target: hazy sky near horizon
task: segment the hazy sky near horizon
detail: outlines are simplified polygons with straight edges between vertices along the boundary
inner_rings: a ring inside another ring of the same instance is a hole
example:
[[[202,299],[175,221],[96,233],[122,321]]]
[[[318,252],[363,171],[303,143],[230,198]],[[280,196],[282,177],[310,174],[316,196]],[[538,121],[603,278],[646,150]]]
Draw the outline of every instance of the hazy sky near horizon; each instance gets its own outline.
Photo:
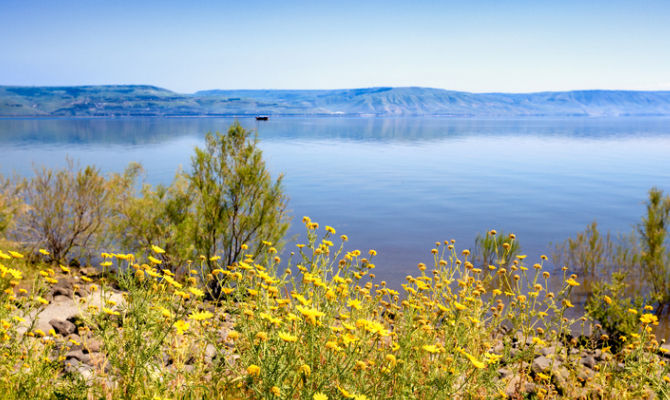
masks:
[[[424,86],[476,92],[498,91],[513,92],[584,89],[619,89],[670,90],[670,1],[548,1],[538,0],[516,1],[348,1],[250,1],[0,0],[0,85],[152,84],[183,93],[206,89],[319,89],[382,86]]]

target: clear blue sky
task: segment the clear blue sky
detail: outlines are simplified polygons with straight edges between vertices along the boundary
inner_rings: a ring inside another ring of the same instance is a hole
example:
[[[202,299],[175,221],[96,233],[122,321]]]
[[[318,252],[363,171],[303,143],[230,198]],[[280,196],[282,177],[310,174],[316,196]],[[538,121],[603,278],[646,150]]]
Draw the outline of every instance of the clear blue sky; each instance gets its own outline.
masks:
[[[0,0],[0,85],[152,84],[185,93],[204,89],[275,88],[313,89],[382,86],[425,86],[477,92],[490,91],[519,92],[580,89],[670,89],[670,1],[570,1],[392,1],[291,1],[237,1],[13,0]]]

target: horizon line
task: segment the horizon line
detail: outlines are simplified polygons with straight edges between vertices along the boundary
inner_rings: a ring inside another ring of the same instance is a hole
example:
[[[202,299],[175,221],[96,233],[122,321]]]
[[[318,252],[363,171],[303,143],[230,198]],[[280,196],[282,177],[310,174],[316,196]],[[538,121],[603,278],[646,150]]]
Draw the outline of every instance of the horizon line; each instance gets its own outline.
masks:
[[[391,86],[387,85],[335,88],[304,89],[288,88],[258,88],[254,89],[246,88],[220,89],[222,88],[202,89],[191,92],[178,92],[168,88],[154,84],[126,83],[121,84],[109,83],[105,84],[87,84],[65,85],[22,85],[0,84],[0,88],[16,87],[17,88],[72,88],[95,87],[151,87],[169,91],[177,94],[190,95],[194,95],[200,92],[215,91],[295,91],[308,92],[327,91],[350,90],[373,89],[428,89],[459,93],[474,94],[513,94],[524,95],[548,93],[592,92],[670,92],[670,88],[662,89],[604,89],[600,88],[582,89],[556,90],[545,90],[525,92],[499,91],[475,91],[458,90],[436,87],[415,85],[399,86]]]

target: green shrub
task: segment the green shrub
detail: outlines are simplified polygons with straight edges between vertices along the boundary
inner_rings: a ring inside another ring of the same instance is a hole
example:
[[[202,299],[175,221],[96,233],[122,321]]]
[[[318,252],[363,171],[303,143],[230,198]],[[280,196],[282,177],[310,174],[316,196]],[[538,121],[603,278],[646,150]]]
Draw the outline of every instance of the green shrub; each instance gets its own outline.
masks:
[[[670,253],[666,248],[668,236],[668,225],[670,221],[670,195],[663,196],[663,192],[656,188],[652,188],[649,193],[649,199],[647,203],[647,213],[638,226],[642,251],[640,255],[641,260],[642,274],[651,288],[651,296],[659,305],[659,312],[670,303]]]
[[[210,270],[214,264],[209,260],[217,254],[221,254],[223,265],[229,265],[238,260],[242,252],[243,245],[248,245],[257,255],[261,250],[263,240],[276,245],[283,237],[288,227],[287,199],[283,193],[281,185],[282,180],[281,176],[273,182],[262,158],[262,153],[257,146],[257,138],[251,138],[251,133],[236,123],[231,126],[226,134],[207,134],[205,149],[195,148],[195,154],[192,158],[192,170],[189,176],[190,190],[194,196],[194,243],[197,253],[205,256]]]
[[[141,166],[132,163],[122,175],[114,175],[111,179],[118,192],[113,205],[114,217],[111,222],[111,227],[114,232],[115,242],[122,248],[138,254],[148,251],[154,245],[165,249],[166,253],[156,255],[164,262],[163,267],[175,272],[185,267],[188,260],[194,257],[194,248],[192,239],[193,213],[192,207],[193,197],[188,189],[188,179],[179,170],[170,186],[143,184],[138,194],[134,189]]]
[[[0,175],[0,235],[3,235],[6,231],[10,230],[14,223],[18,214],[22,211],[23,203],[18,193],[17,185],[11,180]]]
[[[76,252],[81,255],[85,253],[89,254],[93,243],[100,238],[109,209],[109,191],[106,180],[94,166],[88,166],[82,169],[76,169],[73,161],[69,160],[67,168],[55,171],[44,167],[35,170],[34,176],[19,183],[20,196],[27,203],[26,212],[19,214],[14,237],[34,253],[39,248],[47,249],[54,261],[65,261]]]
[[[599,322],[606,331],[618,338],[622,335],[627,336],[637,331],[639,327],[639,315],[642,311],[644,306],[644,301],[641,296],[637,296],[633,299],[628,294],[628,275],[624,272],[613,272],[610,282],[600,282],[593,285],[585,307],[588,314],[593,318]]]

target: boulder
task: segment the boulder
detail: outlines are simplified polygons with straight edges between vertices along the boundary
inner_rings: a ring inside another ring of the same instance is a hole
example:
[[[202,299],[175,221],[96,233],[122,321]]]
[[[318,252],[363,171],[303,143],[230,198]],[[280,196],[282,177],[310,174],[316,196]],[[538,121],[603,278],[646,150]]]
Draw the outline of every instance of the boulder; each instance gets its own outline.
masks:
[[[522,382],[520,376],[515,376],[509,380],[506,386],[505,391],[506,396],[510,398],[515,398],[516,394],[521,394],[524,399],[526,394],[534,394],[537,390],[536,385],[532,382],[526,381]]]
[[[75,359],[85,364],[89,363],[90,359],[90,357],[88,354],[84,354],[82,350],[72,350],[65,354],[66,360],[68,360]]]
[[[594,356],[587,356],[580,359],[580,364],[590,369],[593,369],[596,364],[596,361]]]
[[[78,269],[81,274],[86,276],[90,278],[96,278],[101,276],[102,272],[99,270],[91,266],[87,266],[89,267],[85,267]]]
[[[544,356],[540,356],[536,358],[535,358],[531,366],[532,371],[536,373],[543,373],[550,370],[553,364],[553,361],[548,358]]]
[[[72,323],[66,320],[54,319],[50,319],[49,323],[57,333],[63,336],[68,336],[76,331],[76,326]]]

